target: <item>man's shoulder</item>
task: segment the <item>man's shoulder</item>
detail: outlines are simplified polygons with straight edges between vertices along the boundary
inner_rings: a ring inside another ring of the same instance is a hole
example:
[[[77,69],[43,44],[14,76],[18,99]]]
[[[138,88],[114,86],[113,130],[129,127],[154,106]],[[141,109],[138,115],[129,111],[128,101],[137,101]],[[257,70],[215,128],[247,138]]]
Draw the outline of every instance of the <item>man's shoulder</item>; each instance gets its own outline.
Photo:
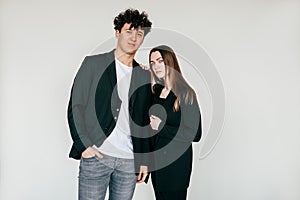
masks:
[[[83,60],[81,66],[79,70],[80,74],[87,74],[90,76],[97,76],[100,74],[98,73],[103,73],[103,70],[107,69],[107,68],[114,60],[114,56],[113,51],[105,53],[90,55],[86,55]]]
[[[111,50],[113,51],[97,54],[89,55],[88,54],[85,58],[86,61],[95,62],[100,63],[98,62],[102,62],[111,63],[113,60],[114,62],[114,50]]]
[[[141,65],[140,66],[140,62],[139,64],[135,59],[133,62],[134,67],[135,65],[134,69],[137,70],[140,75],[149,76],[150,76],[150,71],[148,70],[143,69]]]
[[[141,66],[136,66],[135,69],[137,71],[137,75],[141,78],[144,79],[147,78],[145,79],[150,79],[150,71],[142,69]]]

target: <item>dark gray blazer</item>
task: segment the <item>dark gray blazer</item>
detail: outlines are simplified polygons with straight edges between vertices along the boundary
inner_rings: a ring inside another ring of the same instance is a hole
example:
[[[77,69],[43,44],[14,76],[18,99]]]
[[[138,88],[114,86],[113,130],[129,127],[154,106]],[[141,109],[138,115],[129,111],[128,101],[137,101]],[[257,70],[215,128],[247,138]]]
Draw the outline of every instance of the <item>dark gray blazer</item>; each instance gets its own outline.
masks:
[[[101,146],[104,141],[112,132],[116,124],[121,104],[122,103],[118,95],[116,84],[117,82],[115,64],[114,49],[110,52],[86,57],[83,62],[76,76],[72,87],[70,99],[68,107],[68,121],[73,144],[69,156],[75,159],[80,159],[83,151],[88,147],[94,145]],[[149,131],[149,118],[148,111],[151,103],[150,73],[137,66],[139,65],[134,59],[132,75],[129,92],[129,103],[130,125],[136,169],[138,173],[140,165],[148,165],[149,160],[143,153],[150,152],[150,146],[148,137]]]

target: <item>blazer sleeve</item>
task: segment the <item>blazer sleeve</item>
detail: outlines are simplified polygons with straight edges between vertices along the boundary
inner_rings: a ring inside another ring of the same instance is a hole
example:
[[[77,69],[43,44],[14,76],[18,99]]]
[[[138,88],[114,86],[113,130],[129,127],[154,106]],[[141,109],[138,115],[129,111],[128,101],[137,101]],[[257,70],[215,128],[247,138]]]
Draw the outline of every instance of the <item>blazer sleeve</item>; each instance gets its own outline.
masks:
[[[86,128],[85,119],[85,110],[87,106],[91,88],[92,79],[92,75],[91,68],[88,57],[86,57],[83,61],[80,68],[77,73],[72,86],[70,98],[67,112],[68,122],[69,128],[73,142],[73,146],[77,151],[81,153],[88,147],[92,145],[92,143],[88,136],[88,133]]]
[[[148,113],[152,102],[151,85],[146,83],[143,87],[145,92],[143,98],[143,102],[139,102],[143,104],[144,110],[143,108],[142,119],[143,117],[141,125],[137,123],[141,128],[135,130],[136,132],[140,137],[134,137],[134,138],[136,142],[134,142],[135,148],[135,153],[139,153],[135,155],[136,162],[140,164],[138,165],[143,165],[148,166],[151,164],[152,160],[149,154],[150,153],[152,148],[151,145],[150,132],[151,134],[150,122],[149,115]]]

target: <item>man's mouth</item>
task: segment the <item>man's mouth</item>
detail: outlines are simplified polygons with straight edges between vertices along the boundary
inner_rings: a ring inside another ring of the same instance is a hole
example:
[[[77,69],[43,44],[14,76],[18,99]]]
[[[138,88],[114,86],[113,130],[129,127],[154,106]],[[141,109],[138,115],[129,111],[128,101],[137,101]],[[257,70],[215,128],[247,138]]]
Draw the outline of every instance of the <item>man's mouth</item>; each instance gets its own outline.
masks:
[[[135,47],[135,44],[131,43],[128,43],[130,46]]]

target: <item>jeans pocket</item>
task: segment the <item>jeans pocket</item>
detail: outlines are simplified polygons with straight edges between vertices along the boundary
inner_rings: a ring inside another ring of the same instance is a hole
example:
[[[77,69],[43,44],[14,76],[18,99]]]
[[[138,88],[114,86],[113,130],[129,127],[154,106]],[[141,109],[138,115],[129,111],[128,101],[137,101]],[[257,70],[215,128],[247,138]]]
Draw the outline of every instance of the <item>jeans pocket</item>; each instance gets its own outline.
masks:
[[[86,158],[82,156],[81,159],[83,162],[92,162],[96,160],[96,156],[91,156],[93,157]]]

